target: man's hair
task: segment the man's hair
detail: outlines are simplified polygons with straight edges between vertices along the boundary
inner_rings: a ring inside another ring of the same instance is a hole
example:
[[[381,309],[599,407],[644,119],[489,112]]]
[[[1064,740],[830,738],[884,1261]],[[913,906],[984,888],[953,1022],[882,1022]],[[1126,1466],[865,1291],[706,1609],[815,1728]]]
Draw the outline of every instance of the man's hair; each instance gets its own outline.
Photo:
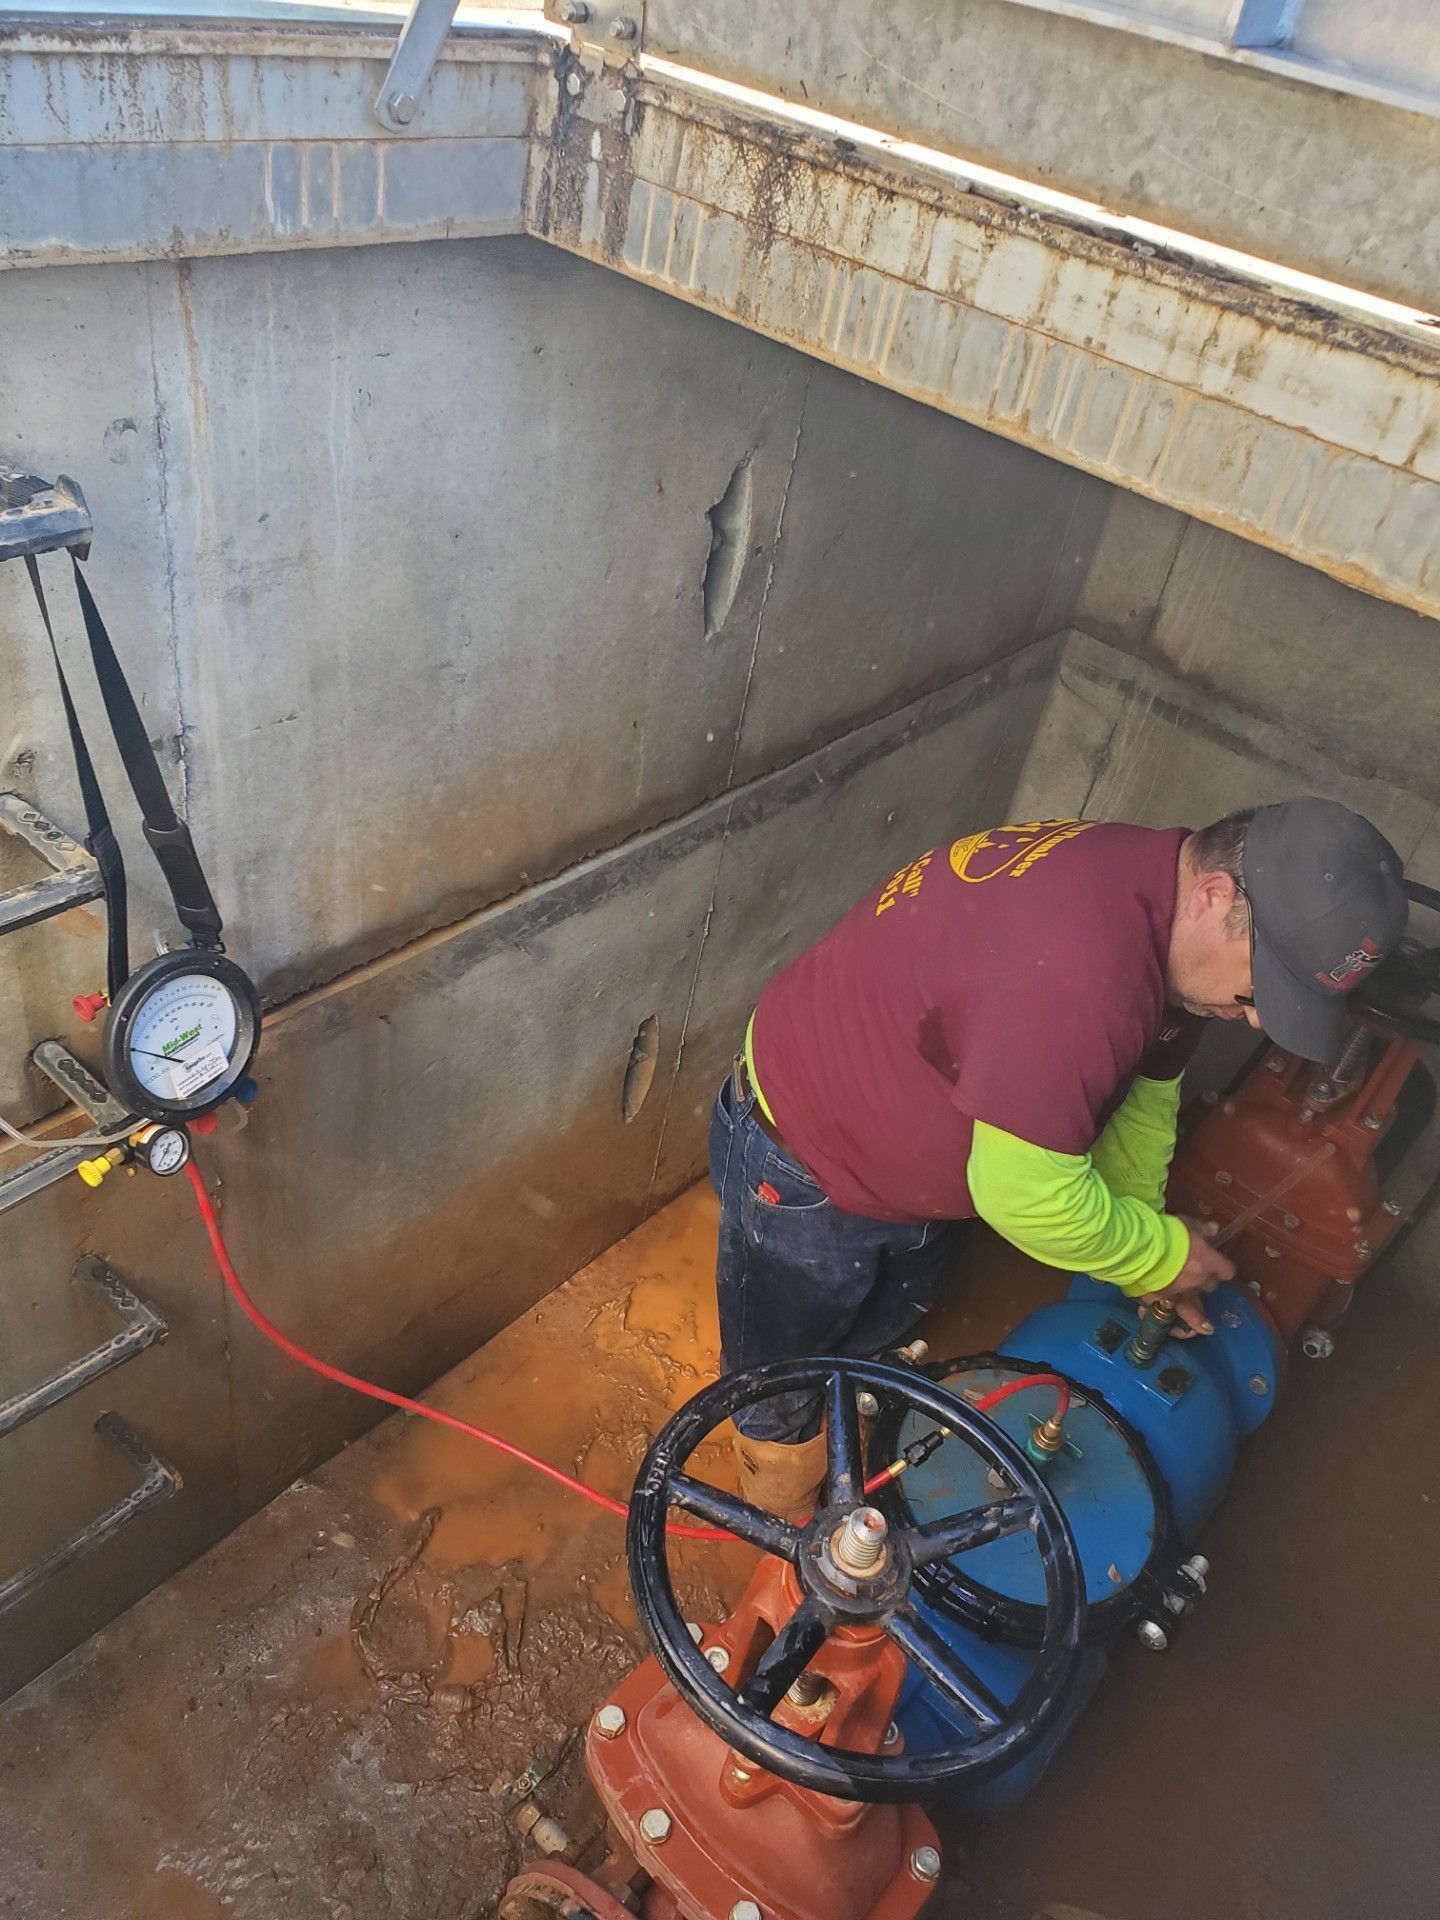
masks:
[[[1186,853],[1192,867],[1197,873],[1222,872],[1228,874],[1238,886],[1243,886],[1243,859],[1246,831],[1257,810],[1253,807],[1233,812],[1194,834],[1187,845]],[[1226,921],[1226,933],[1235,938],[1245,931],[1248,923],[1248,906],[1243,898],[1237,901]]]

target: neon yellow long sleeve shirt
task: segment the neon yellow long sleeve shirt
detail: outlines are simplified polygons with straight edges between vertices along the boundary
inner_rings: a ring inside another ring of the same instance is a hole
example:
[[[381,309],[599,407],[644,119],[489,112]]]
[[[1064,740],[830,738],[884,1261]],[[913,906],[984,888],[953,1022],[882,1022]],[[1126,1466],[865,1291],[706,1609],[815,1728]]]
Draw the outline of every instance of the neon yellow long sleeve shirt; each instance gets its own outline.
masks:
[[[1163,1288],[1176,1278],[1189,1252],[1189,1233],[1181,1219],[1163,1212],[1165,1183],[1174,1148],[1181,1082],[1139,1078],[1088,1154],[1077,1156],[1050,1151],[977,1120],[966,1174],[977,1213],[1022,1251],[1047,1264],[1089,1274],[1135,1297]]]

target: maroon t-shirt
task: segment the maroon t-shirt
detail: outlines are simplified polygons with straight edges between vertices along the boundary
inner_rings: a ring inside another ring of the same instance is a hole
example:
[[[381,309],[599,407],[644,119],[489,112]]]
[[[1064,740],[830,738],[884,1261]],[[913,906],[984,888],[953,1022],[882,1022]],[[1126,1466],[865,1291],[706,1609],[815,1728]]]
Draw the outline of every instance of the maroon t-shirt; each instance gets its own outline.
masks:
[[[780,1132],[837,1207],[893,1222],[973,1216],[966,1172],[976,1118],[1053,1151],[1087,1153],[1141,1068],[1157,1078],[1179,1074],[1204,1024],[1166,1004],[1166,968],[1176,896],[1177,858],[1187,832],[1055,819],[995,828],[935,849],[903,867],[766,987],[756,1008],[753,1043],[756,1074]]]

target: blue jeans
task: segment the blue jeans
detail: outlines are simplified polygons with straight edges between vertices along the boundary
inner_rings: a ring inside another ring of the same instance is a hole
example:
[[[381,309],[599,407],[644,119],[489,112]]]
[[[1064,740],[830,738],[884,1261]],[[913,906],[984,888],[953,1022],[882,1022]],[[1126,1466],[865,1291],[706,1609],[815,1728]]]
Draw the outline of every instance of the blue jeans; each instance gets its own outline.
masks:
[[[754,1118],[755,1099],[737,1066],[718,1094],[710,1126],[710,1175],[722,1205],[716,1266],[722,1372],[733,1372],[784,1359],[827,1353],[872,1357],[902,1343],[932,1304],[955,1251],[957,1223],[898,1224],[859,1216],[835,1207],[796,1159],[771,1140]],[[749,1438],[794,1443],[812,1436],[820,1429],[820,1396],[792,1392],[742,1411],[735,1423]]]

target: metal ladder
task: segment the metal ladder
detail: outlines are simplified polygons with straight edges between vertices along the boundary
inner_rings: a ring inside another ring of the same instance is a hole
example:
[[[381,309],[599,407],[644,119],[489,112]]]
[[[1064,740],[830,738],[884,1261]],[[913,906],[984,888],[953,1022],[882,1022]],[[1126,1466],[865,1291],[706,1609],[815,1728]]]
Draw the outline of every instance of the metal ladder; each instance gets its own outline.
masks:
[[[162,1316],[99,1257],[82,1258],[74,1281],[109,1303],[120,1319],[117,1331],[89,1352],[63,1365],[49,1378],[0,1402],[0,1440],[168,1336]],[[0,790],[0,832],[34,852],[48,872],[0,893],[0,938],[102,897],[99,867],[88,852],[21,795]],[[116,1413],[105,1410],[95,1422],[95,1433],[135,1468],[136,1484],[64,1543],[0,1582],[0,1614],[18,1604],[73,1561],[104,1543],[141,1512],[171,1497],[183,1485],[179,1474]],[[93,524],[79,487],[62,476],[52,484],[0,461],[0,562],[61,549],[87,554]],[[31,1051],[31,1063],[86,1114],[95,1131],[123,1138],[138,1122],[59,1040],[45,1038]],[[94,1149],[61,1144],[0,1175],[0,1214],[71,1174]]]

